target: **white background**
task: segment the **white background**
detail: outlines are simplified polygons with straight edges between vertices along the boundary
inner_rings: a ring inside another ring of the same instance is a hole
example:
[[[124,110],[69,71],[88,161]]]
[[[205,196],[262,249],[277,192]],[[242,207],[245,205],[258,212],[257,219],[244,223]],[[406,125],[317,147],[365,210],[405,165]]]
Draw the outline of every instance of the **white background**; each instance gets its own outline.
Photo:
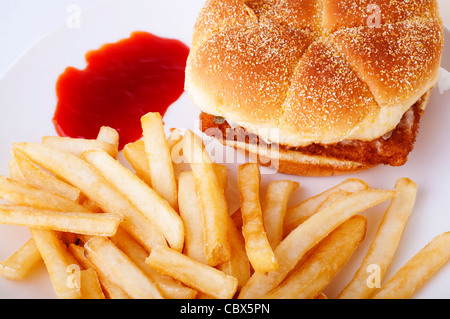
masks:
[[[59,26],[65,23],[71,14],[68,10],[74,4],[85,10],[105,0],[1,0],[0,19],[0,77],[6,72],[10,65],[16,61],[21,55],[24,52],[38,40]],[[450,29],[450,0],[439,0],[441,14],[444,20],[444,24]],[[160,0],[147,0],[150,1],[162,1]]]
[[[175,18],[166,23],[165,16],[153,11],[139,11],[137,22],[128,18],[136,16],[136,7],[129,5],[134,1],[114,0],[115,4],[121,6],[113,6],[106,22],[97,20],[98,11],[105,12],[111,3],[96,10],[94,15],[85,15],[81,22],[81,30],[92,30],[87,26],[92,19],[106,29],[92,37],[95,41],[89,42],[91,34],[81,32],[69,42],[65,32],[53,33],[50,42],[43,41],[29,55],[25,56],[10,75],[14,76],[1,84],[10,83],[14,85],[4,90],[0,96],[0,123],[0,146],[9,145],[11,135],[4,139],[2,132],[12,131],[9,127],[14,127],[14,141],[30,141],[35,131],[40,133],[36,136],[42,136],[51,129],[42,127],[43,117],[47,122],[49,114],[54,111],[48,101],[54,101],[54,74],[60,74],[59,69],[68,65],[64,60],[83,62],[83,53],[97,44],[111,34],[115,37],[131,30],[150,30],[154,27],[158,34],[170,26],[171,31],[170,35],[177,34],[186,39],[188,32],[177,27],[172,28]],[[419,137],[414,158],[405,167],[397,168],[398,173],[390,175],[390,168],[385,168],[377,173],[364,175],[371,186],[386,187],[393,185],[396,176],[412,176],[422,187],[415,213],[405,234],[405,240],[399,250],[396,263],[391,270],[397,269],[435,235],[448,230],[448,213],[445,208],[450,206],[448,191],[450,179],[446,173],[447,163],[437,159],[430,159],[428,150],[435,149],[442,146],[439,140],[433,138],[437,131],[432,127],[448,127],[446,119],[450,118],[448,97],[434,91],[433,104],[423,121],[424,126],[429,126]],[[31,46],[51,31],[66,23],[71,14],[68,10],[74,4],[83,11],[103,1],[97,0],[0,0],[0,75]],[[39,295],[48,296],[41,290],[44,285],[49,296],[53,296],[47,276],[35,276],[32,281],[0,283],[1,292],[6,293],[10,296],[30,297],[34,298]],[[449,296],[448,286],[437,283],[450,277],[448,266],[442,273],[422,289],[422,296]],[[186,122],[194,123],[194,119],[184,117],[194,107],[187,98],[174,108],[172,118],[168,123],[174,127],[184,127]],[[302,179],[302,196],[315,195],[317,189],[330,187],[336,184],[335,179],[329,178],[318,186],[315,180]],[[197,10],[191,3],[201,3],[198,1],[184,0],[183,4],[174,16],[180,18],[187,16],[192,18]],[[175,11],[168,0],[141,0],[139,8],[144,4],[150,4],[158,8],[165,7],[166,12]],[[379,214],[371,214],[369,223],[372,225],[367,234],[368,244],[375,233]],[[33,112],[32,121],[21,121],[21,110],[30,104],[36,107],[26,112]],[[117,16],[124,17],[133,27],[128,29],[117,21]],[[433,169],[424,171],[416,169],[431,160]],[[29,69],[35,62],[37,52],[37,58],[46,61],[36,69]],[[444,159],[450,157],[450,149],[444,148],[438,150]],[[58,59],[63,42],[69,47],[64,52],[64,59]],[[3,241],[16,235],[8,237],[10,226],[7,231],[0,233]],[[443,13],[448,15],[450,11],[450,0],[445,0],[447,8]],[[27,89],[27,95],[20,95],[20,85]],[[437,212],[438,219],[430,219],[428,213],[432,215]],[[29,237],[24,237],[13,244],[23,243]],[[127,15],[125,11],[130,7],[133,14]],[[43,77],[40,67],[47,72]],[[179,23],[184,28],[188,23]],[[448,136],[450,132],[446,130],[444,136]],[[46,115],[39,114],[45,109]],[[41,275],[46,271],[41,267]],[[344,284],[348,278],[342,277]],[[175,115],[179,111],[183,116]],[[6,152],[0,152],[0,157]]]
[[[0,76],[31,46],[53,30],[65,23],[72,13],[69,10],[74,3],[83,11],[103,1],[101,0],[0,0]],[[148,0],[152,2],[157,0]]]

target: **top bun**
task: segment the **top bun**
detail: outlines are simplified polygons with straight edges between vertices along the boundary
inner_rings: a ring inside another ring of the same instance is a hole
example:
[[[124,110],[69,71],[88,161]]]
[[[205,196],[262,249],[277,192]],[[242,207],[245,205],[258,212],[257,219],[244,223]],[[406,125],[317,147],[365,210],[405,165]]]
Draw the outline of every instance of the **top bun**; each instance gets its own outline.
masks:
[[[396,1],[392,0],[209,0],[201,11],[195,27],[192,46],[186,69],[186,87],[194,102],[203,112],[223,117],[268,141],[294,147],[304,146],[314,143],[331,144],[346,140],[374,140],[393,130],[409,108],[437,83],[443,47],[443,27],[435,0]]]

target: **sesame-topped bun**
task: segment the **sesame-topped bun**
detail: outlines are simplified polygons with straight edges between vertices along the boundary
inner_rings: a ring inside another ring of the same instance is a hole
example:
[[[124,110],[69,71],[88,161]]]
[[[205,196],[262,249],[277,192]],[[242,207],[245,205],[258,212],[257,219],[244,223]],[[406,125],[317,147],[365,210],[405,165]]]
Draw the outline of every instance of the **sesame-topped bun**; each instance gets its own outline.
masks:
[[[392,0],[209,0],[201,11],[195,27],[192,46],[186,69],[186,88],[195,104],[205,113],[222,118],[267,142],[274,143],[290,149],[319,145],[324,146],[353,141],[373,141],[395,130],[408,110],[437,83],[443,47],[443,27],[435,0],[396,1]],[[420,103],[423,111],[427,103]]]

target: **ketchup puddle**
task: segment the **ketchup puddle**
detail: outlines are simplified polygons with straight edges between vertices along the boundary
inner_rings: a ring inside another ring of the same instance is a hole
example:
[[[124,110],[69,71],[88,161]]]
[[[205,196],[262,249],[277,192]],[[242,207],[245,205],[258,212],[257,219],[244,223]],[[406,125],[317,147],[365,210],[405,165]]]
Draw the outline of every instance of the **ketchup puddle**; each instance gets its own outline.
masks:
[[[158,112],[163,116],[171,104],[178,100],[184,91],[184,86],[186,62],[189,52],[189,48],[178,40],[162,38],[146,32],[135,32],[128,38],[115,43],[105,45],[98,50],[88,52],[86,56],[87,66],[83,71],[69,66],[57,81],[56,90],[58,102],[53,120],[57,133],[61,136],[90,139],[96,139],[101,126],[108,126],[117,130],[120,136],[120,149],[130,142],[134,142],[142,137],[141,117],[149,112]]]

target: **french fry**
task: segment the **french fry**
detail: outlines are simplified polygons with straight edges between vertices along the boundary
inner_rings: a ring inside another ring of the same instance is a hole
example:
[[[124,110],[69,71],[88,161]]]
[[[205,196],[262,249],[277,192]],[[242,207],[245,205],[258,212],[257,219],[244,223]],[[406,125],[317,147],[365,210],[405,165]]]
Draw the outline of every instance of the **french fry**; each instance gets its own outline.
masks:
[[[245,242],[241,232],[241,227],[238,228],[230,216],[228,219],[228,240],[229,238],[231,256],[230,260],[218,265],[216,268],[231,276],[232,276],[238,279],[238,289],[242,288],[251,276],[251,267],[245,248]],[[226,166],[218,164],[214,165],[217,178],[225,191],[228,185],[228,171]],[[195,190],[195,181],[192,179],[191,186],[193,185]],[[240,222],[242,223],[242,217]]]
[[[222,187],[224,191],[227,189],[228,185],[228,169],[225,165],[219,164],[214,164],[214,170],[215,172],[219,183]]]
[[[345,222],[326,237],[313,254],[300,268],[295,271],[279,286],[265,297],[271,299],[314,299],[326,288],[331,281],[347,262],[364,238],[366,233],[367,221],[365,217],[359,216],[354,216]]]
[[[80,212],[88,213],[89,211],[83,206],[69,199],[51,192],[20,183],[0,175],[0,197],[12,204],[16,205],[29,206],[36,208],[65,211]]]
[[[207,264],[204,236],[204,223],[201,204],[196,192],[194,174],[190,171],[185,171],[180,174],[178,184],[179,192],[178,196],[179,206],[179,212],[185,226],[185,240],[184,253],[189,257],[202,263]]]
[[[239,298],[244,299],[255,298],[259,298],[263,296],[273,289],[277,287],[302,258],[308,250],[312,248],[341,224],[353,216],[390,199],[395,196],[395,191],[371,189],[356,193],[321,210],[309,218],[288,235],[277,247],[275,251],[275,256],[280,265],[279,269],[265,274],[259,273],[254,274],[240,292]]]
[[[73,201],[78,202],[80,199],[81,193],[79,189],[68,184],[62,181],[53,175],[45,171],[34,164],[25,156],[19,152],[12,150],[13,158],[16,164],[18,170],[20,174],[27,183],[37,188],[49,191],[67,198]]]
[[[131,261],[129,257],[114,245],[108,238],[102,237],[92,237],[84,246],[86,255],[96,270],[105,274],[112,281],[119,286],[131,297],[135,299],[162,299],[162,296],[152,280],[135,264]]]
[[[238,281],[237,279],[222,272],[214,268],[201,263],[190,258],[174,250],[167,247],[155,247],[145,262],[155,269],[166,275],[178,280],[187,286],[197,290],[215,298],[222,299],[232,298],[237,289]]]
[[[351,193],[355,193],[359,191],[366,190],[369,188],[369,185],[363,181],[356,179],[351,178],[313,197],[309,198],[302,202],[288,209],[285,216],[284,235],[286,236],[294,229],[314,214],[322,203],[326,200],[329,195],[337,191],[343,190]]]
[[[79,240],[78,235],[79,234],[65,232],[61,232],[58,234],[61,241],[67,246],[68,246],[71,244],[78,243]]]
[[[145,145],[143,140],[138,140],[138,141],[125,145],[123,152],[124,157],[128,161],[135,171],[137,176],[141,179],[151,187],[152,183],[151,177],[148,160],[147,156],[145,152]]]
[[[338,190],[338,191],[331,193],[319,206],[317,210],[317,211],[321,209],[325,208],[335,203],[336,202],[345,198],[352,194],[353,193],[343,190]]]
[[[43,259],[50,277],[55,293],[59,299],[77,299],[81,298],[81,290],[79,286],[79,282],[74,282],[71,277],[72,275],[69,269],[80,269],[80,267],[72,256],[68,252],[65,245],[60,240],[55,232],[47,230],[30,229],[34,241]]]
[[[231,217],[234,223],[238,229],[242,230],[242,213],[240,208],[239,207],[231,216]]]
[[[18,182],[20,182],[26,184],[27,182],[24,178],[19,170],[19,169],[15,160],[14,157],[11,157],[9,161],[8,160],[9,174],[10,178]]]
[[[92,140],[86,139],[65,137],[55,136],[46,136],[42,138],[42,144],[45,145],[54,147],[62,151],[68,152],[74,155],[79,156],[84,152],[91,150],[102,150],[108,153],[114,158],[116,158],[118,154],[117,153],[118,151],[115,145],[101,141],[96,139]]]
[[[267,237],[272,248],[274,250],[283,239],[284,226],[284,222],[288,201],[293,192],[299,187],[299,183],[287,180],[282,181],[276,181],[269,184],[263,209],[263,215],[264,227],[267,234]]]
[[[237,279],[238,281],[238,288],[239,290],[246,284],[249,279],[251,275],[251,267],[245,248],[245,242],[241,232],[236,226],[230,216],[229,220],[228,231],[228,236],[230,244],[231,252],[231,256],[230,260],[216,267],[218,269],[227,274]]]
[[[314,299],[320,299],[324,300],[329,299],[327,295],[326,294],[322,292],[323,293],[321,293]]]
[[[97,272],[97,276],[100,282],[104,296],[108,299],[131,299],[125,292],[122,288],[114,283],[101,272]],[[68,247],[68,251],[75,259],[82,268],[86,270],[89,269],[94,269],[91,263],[85,255],[84,247],[78,246],[74,244],[70,244]]]
[[[171,247],[177,250],[181,251],[184,243],[184,226],[180,217],[170,204],[145,183],[129,170],[103,151],[95,150],[82,153],[82,158],[84,159],[94,167],[128,199],[164,236]]]
[[[203,141],[191,131],[188,130],[185,134],[183,141],[183,155],[190,164],[194,175],[196,187],[202,208],[203,219],[205,224],[205,246],[208,265],[212,266],[216,266],[230,259],[230,245],[228,239],[228,231],[226,226],[228,222],[228,209],[224,191],[218,180],[213,164],[209,155],[204,148]]]
[[[370,265],[377,265],[379,270],[377,281],[382,282],[384,276],[394,257],[405,227],[408,221],[414,206],[417,190],[417,185],[409,179],[403,178],[397,181],[395,188],[397,194],[392,200],[383,218],[373,241],[359,268],[350,282],[341,292],[338,297],[340,299],[367,299],[376,289],[376,285],[370,285],[367,283],[368,279],[368,269]]]
[[[0,223],[8,225],[23,226],[42,229],[81,234],[105,236],[113,236],[122,220],[120,216],[111,213],[99,214],[76,212],[64,212],[53,210],[38,209],[30,207],[5,205],[0,205]]]
[[[243,222],[243,226],[242,230],[245,241],[245,246],[249,260],[255,271],[260,273],[264,273],[278,269],[279,266],[269,242],[264,228],[262,212],[259,195],[260,189],[260,174],[258,164],[247,163],[238,167],[238,182],[241,201],[241,210]]]
[[[119,149],[119,141],[120,137],[118,131],[113,128],[106,126],[102,126],[99,131],[97,138],[98,141],[100,141],[113,145],[114,149],[114,153],[118,153]]]
[[[123,150],[123,154],[126,159],[134,169],[138,177],[145,181],[149,186],[152,186],[150,170],[149,166],[149,162],[145,150],[145,144],[143,140],[138,140],[138,141],[130,143],[125,146]],[[167,140],[171,153],[174,146],[182,142],[183,136],[179,132],[175,131]]]
[[[18,150],[25,154],[34,162],[50,171],[60,178],[68,182],[78,188],[91,200],[95,203],[106,213],[114,213],[121,214],[124,218],[122,225],[139,240],[144,245],[150,249],[156,245],[165,244],[165,240],[152,223],[146,218],[118,191],[96,170],[85,161],[79,157],[67,152],[65,152],[50,146],[34,143],[18,143],[13,146]]]
[[[90,268],[91,269],[81,270],[80,279],[81,299],[92,299],[97,300],[106,299],[101,287],[97,274],[94,269]]]
[[[442,267],[450,260],[450,232],[446,232],[436,237],[414,256],[400,269],[396,273],[380,290],[378,290],[372,298],[375,299],[406,299],[411,297]]]
[[[205,264],[207,264],[205,248],[204,233],[204,224],[201,204],[195,188],[195,179],[192,171],[182,171],[179,176],[178,186],[179,190],[178,198],[180,215],[183,220],[185,227],[185,243],[184,252],[187,256]],[[223,165],[216,164],[214,167],[218,179],[224,190],[227,186],[228,180],[227,168]]]
[[[152,113],[149,113],[142,117],[141,119],[145,149],[147,155],[152,182],[152,186],[156,192],[169,202],[169,203],[174,209],[178,209],[177,192],[177,187],[170,149],[164,130],[164,125],[160,114],[156,112]]]
[[[170,277],[161,274],[145,263],[145,261],[149,254],[145,249],[141,246],[125,231],[119,228],[119,229],[115,236],[111,237],[112,242],[132,260],[156,285],[164,298],[171,299],[194,299],[197,293],[196,291],[183,285]]]
[[[4,261],[0,263],[0,275],[7,279],[14,280],[21,280],[25,279],[28,275],[39,263],[42,259],[33,239],[30,239],[21,247],[13,254]]]
[[[87,269],[92,268],[92,266],[89,261],[86,257],[84,253],[84,248],[73,243],[67,246],[68,251],[83,269]]]
[[[93,201],[87,198],[80,203],[91,212],[94,213],[104,213],[102,209]]]

